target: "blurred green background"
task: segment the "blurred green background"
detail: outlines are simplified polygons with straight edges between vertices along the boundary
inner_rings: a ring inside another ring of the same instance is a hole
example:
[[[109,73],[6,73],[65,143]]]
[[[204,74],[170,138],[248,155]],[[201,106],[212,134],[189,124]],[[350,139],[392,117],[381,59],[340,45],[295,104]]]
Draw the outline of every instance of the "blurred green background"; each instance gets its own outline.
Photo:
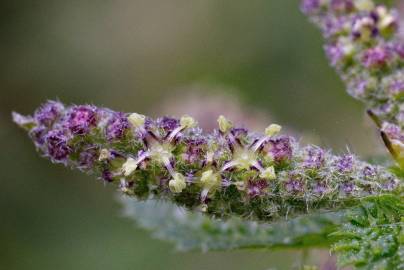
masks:
[[[384,152],[372,127],[365,119],[362,105],[348,96],[336,74],[328,65],[323,53],[321,35],[298,10],[298,0],[220,0],[160,0],[150,1],[134,0],[108,1],[80,0],[65,1],[57,0],[23,1],[0,1],[0,51],[1,55],[0,76],[0,162],[1,166],[0,211],[0,269],[208,269],[289,269],[303,255],[296,251],[253,252],[249,251],[201,253],[196,252],[184,254],[175,252],[171,244],[153,240],[148,233],[134,227],[131,221],[121,216],[121,208],[115,197],[114,189],[78,172],[66,169],[59,165],[53,165],[38,156],[27,136],[12,123],[10,115],[12,110],[28,114],[47,99],[57,98],[67,103],[92,103],[124,111],[136,111],[155,116],[185,108],[193,95],[212,100],[219,96],[240,114],[254,112],[251,123],[258,114],[261,122],[274,120],[301,135],[305,141],[312,141],[340,152],[350,149],[363,157]],[[326,252],[314,257],[315,262],[328,256]],[[215,114],[227,112],[208,111]]]

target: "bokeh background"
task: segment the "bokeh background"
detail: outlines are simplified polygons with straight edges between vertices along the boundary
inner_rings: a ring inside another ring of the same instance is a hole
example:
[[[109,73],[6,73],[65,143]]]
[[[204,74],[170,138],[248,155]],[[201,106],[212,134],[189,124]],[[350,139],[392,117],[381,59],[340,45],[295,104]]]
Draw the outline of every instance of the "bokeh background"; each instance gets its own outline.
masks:
[[[132,222],[121,215],[121,208],[113,188],[78,172],[72,171],[39,158],[26,135],[12,123],[10,115],[13,110],[28,114],[47,99],[59,99],[67,103],[91,103],[125,111],[134,111],[155,116],[165,114],[178,115],[185,112],[196,116],[205,127],[212,128],[218,114],[222,113],[238,121],[243,121],[247,127],[261,128],[273,121],[287,127],[305,141],[332,148],[338,153],[350,149],[364,158],[374,155],[385,155],[379,139],[363,112],[363,106],[345,93],[343,85],[328,64],[322,51],[322,41],[319,33],[298,10],[298,0],[220,0],[152,0],[72,0],[6,1],[0,2],[0,173],[0,268],[9,270],[36,269],[102,269],[233,269],[289,269],[305,255],[298,251],[243,251],[178,254],[171,244],[152,239],[148,233],[135,227]],[[320,264],[327,260],[328,253],[316,253],[308,260]]]

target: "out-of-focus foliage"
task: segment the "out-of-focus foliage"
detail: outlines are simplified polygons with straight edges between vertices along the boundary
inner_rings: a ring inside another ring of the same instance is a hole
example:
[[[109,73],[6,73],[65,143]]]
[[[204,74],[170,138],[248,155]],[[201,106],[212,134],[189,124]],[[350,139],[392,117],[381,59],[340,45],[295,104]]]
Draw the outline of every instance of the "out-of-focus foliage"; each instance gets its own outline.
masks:
[[[305,216],[273,224],[262,224],[255,222],[249,222],[236,218],[232,218],[227,221],[211,219],[199,213],[191,212],[166,202],[156,201],[144,201],[140,202],[128,197],[122,198],[125,215],[135,220],[137,224],[141,227],[152,231],[155,237],[174,242],[177,248],[182,251],[191,250],[221,250],[247,248],[272,248],[285,247],[289,248],[302,247],[327,247],[331,243],[328,235],[335,230],[342,220],[343,212],[332,212]]]

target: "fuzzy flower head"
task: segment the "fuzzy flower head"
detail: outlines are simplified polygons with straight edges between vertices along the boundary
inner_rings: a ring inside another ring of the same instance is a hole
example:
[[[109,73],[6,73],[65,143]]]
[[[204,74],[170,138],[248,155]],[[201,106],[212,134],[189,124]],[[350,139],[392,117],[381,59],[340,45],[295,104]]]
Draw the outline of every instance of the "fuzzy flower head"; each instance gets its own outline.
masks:
[[[374,47],[376,48],[371,48],[365,51],[362,58],[362,62],[365,67],[370,68],[378,68],[383,67],[389,63],[387,62],[391,59],[391,55],[389,51],[389,50],[383,47]]]
[[[304,152],[305,152],[305,156],[303,162],[304,166],[307,168],[318,169],[324,165],[325,159],[325,154],[323,149],[316,147],[310,146],[312,147],[307,147]]]
[[[293,143],[290,137],[284,136],[282,136],[277,138],[271,139],[269,141],[265,147],[268,154],[271,157],[276,161],[279,162],[290,160],[292,156],[293,152],[292,143]]]
[[[45,137],[45,141],[47,146],[47,154],[51,157],[52,161],[56,162],[57,163],[65,163],[67,160],[68,156],[71,152],[72,150],[70,146],[68,144],[68,139],[67,137],[62,130],[50,130]]]
[[[219,130],[223,133],[225,133],[230,130],[233,126],[233,123],[225,118],[222,114],[218,119],[217,121],[219,126]]]
[[[335,164],[339,172],[344,173],[350,172],[353,170],[354,166],[354,157],[351,155],[348,154],[338,158],[337,159],[335,163]]]
[[[256,197],[260,197],[265,195],[269,186],[268,182],[262,179],[258,179],[260,180],[249,180],[246,188],[248,196],[252,198]]]
[[[57,101],[48,101],[48,102],[42,105],[39,109],[35,111],[34,117],[36,121],[37,121],[39,125],[50,126],[55,120],[61,116],[64,111],[64,107],[63,104]]]
[[[97,121],[96,114],[96,109],[92,106],[83,105],[81,106],[74,106],[70,111],[67,117],[66,124],[67,128],[74,134],[79,135],[83,135],[89,132],[91,128],[95,126]]]
[[[303,12],[309,14],[316,13],[320,10],[321,4],[321,0],[304,0],[303,2],[302,0],[301,8]]]
[[[158,122],[159,127],[161,127],[164,131],[168,133],[171,132],[180,126],[180,121],[177,119],[170,117],[162,117]]]
[[[112,116],[108,122],[107,125],[105,132],[106,132],[106,137],[110,140],[122,139],[125,133],[125,132],[129,127],[129,123],[128,119],[125,114],[120,112],[115,112]]]

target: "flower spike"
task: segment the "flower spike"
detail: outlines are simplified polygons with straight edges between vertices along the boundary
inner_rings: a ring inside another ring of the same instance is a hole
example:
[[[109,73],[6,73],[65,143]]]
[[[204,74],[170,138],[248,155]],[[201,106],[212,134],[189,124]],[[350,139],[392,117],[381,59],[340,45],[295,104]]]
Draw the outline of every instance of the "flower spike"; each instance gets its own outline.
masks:
[[[124,194],[142,199],[152,198],[169,200],[192,209],[198,209],[211,216],[224,218],[235,215],[250,219],[269,221],[315,211],[334,209],[347,207],[367,196],[402,191],[402,182],[383,168],[360,161],[350,154],[337,156],[316,146],[301,147],[291,136],[277,134],[281,128],[277,125],[270,125],[262,135],[237,127],[223,117],[219,117],[219,130],[207,135],[198,128],[194,119],[186,115],[179,119],[166,117],[155,120],[135,113],[127,114],[93,106],[65,106],[52,100],[41,106],[32,117],[13,114],[14,121],[26,130],[40,153],[54,162],[63,164],[92,174],[105,181],[116,185]],[[397,151],[400,147],[394,140],[391,148]],[[394,133],[394,128],[385,125],[386,132]]]

